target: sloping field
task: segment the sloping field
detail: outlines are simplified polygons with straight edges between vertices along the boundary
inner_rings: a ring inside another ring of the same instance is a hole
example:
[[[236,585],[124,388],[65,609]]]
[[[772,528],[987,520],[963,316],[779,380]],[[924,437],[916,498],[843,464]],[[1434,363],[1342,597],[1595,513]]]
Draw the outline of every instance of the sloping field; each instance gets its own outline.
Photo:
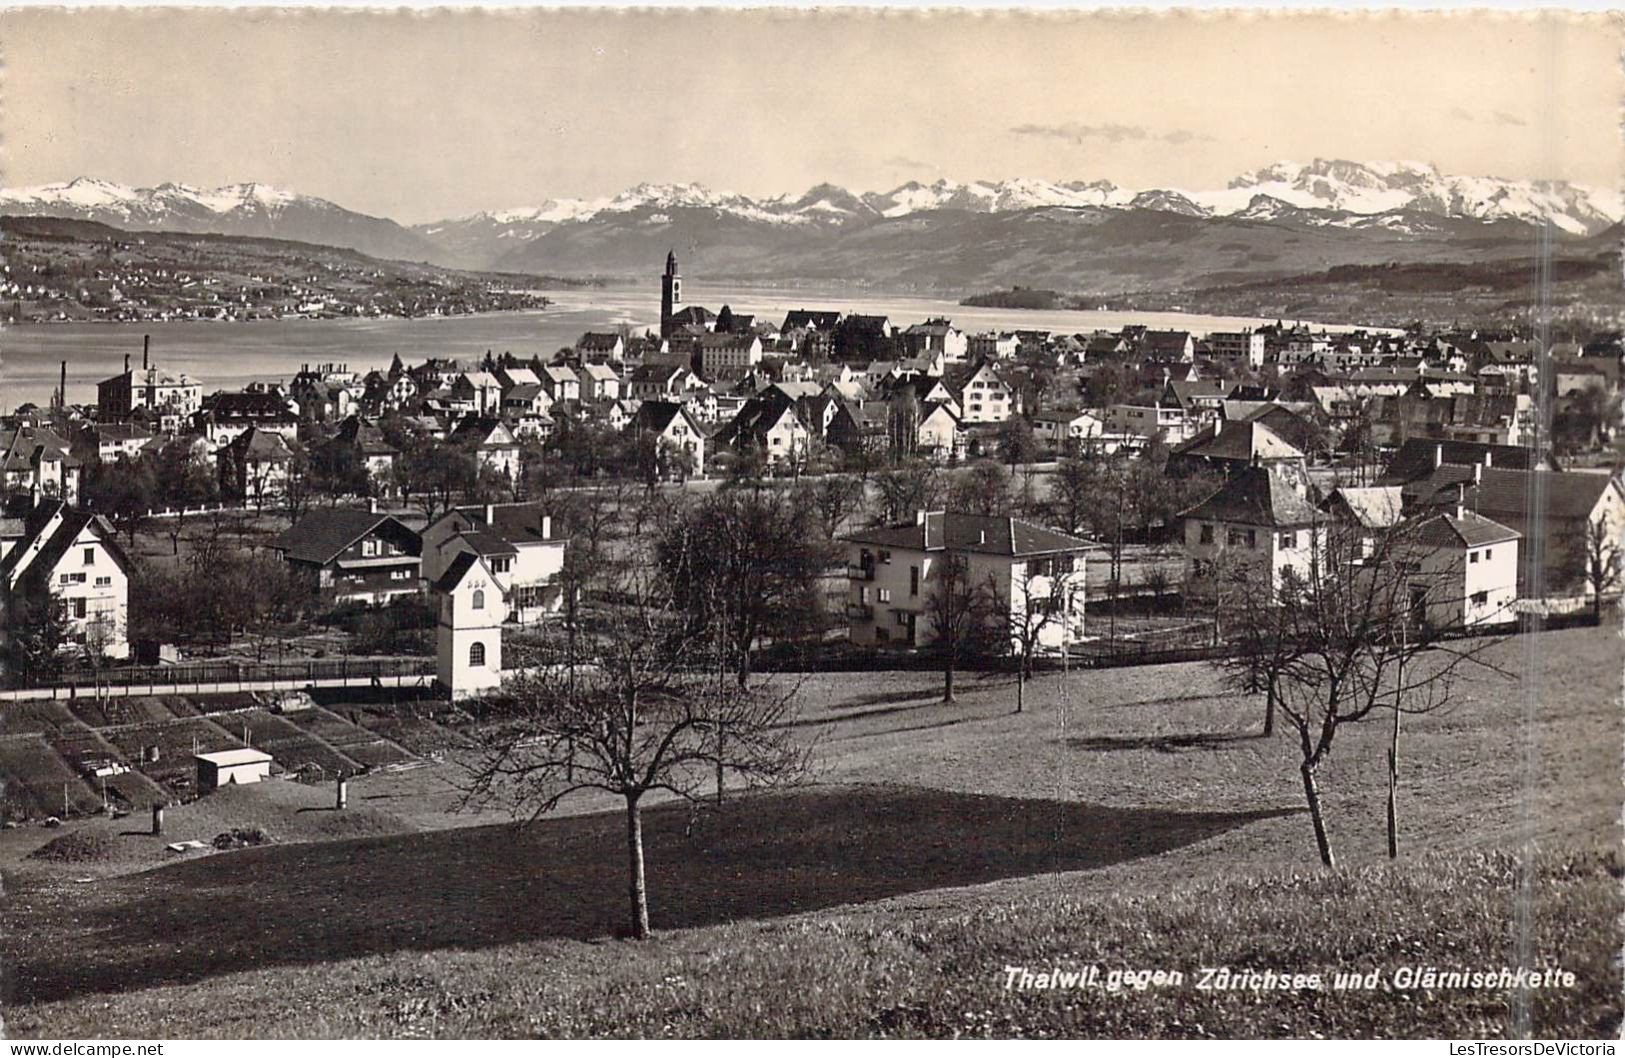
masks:
[[[332,775],[339,772],[352,773],[360,769],[354,760],[336,752],[329,746],[286,719],[261,709],[253,709],[238,712],[215,714],[209,718],[233,733],[240,733],[246,725],[249,745],[272,755],[278,765],[287,771],[298,771],[308,765],[315,764],[323,775]]]
[[[42,736],[19,736],[0,739],[0,816],[12,819],[34,819],[95,811],[101,807],[100,793],[90,790],[77,773]]]
[[[367,767],[373,767],[402,762],[412,759],[410,754],[384,740],[377,734],[347,721],[319,706],[287,714],[287,719],[303,730],[320,738],[344,755]]]

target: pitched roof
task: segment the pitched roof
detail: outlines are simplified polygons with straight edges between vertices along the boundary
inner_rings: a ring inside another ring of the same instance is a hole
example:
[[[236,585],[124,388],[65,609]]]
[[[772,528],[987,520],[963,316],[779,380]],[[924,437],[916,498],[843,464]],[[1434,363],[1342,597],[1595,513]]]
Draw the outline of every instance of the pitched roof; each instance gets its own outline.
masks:
[[[1425,477],[1433,471],[1436,457],[1442,465],[1468,465],[1485,463],[1485,456],[1489,456],[1489,466],[1514,469],[1530,469],[1542,461],[1541,455],[1529,447],[1441,439],[1411,438],[1403,442],[1390,460],[1383,477],[1383,483],[1403,484]]]
[[[470,529],[482,530],[513,544],[546,542],[563,543],[563,537],[543,535],[542,520],[547,511],[543,503],[532,501],[519,503],[495,504],[487,506],[464,506],[455,508],[454,512],[470,523]],[[486,517],[488,510],[491,516],[489,522]]]
[[[1417,529],[1417,537],[1424,542],[1440,546],[1477,547],[1521,539],[1521,533],[1473,511],[1443,512],[1422,522]]]
[[[1302,460],[1305,454],[1263,423],[1244,420],[1240,421],[1225,421],[1217,427],[1209,427],[1196,436],[1174,447],[1170,454],[1200,458],[1244,462],[1256,460]]]
[[[1426,505],[1461,502],[1463,506],[1522,530],[1527,523],[1538,487],[1541,500],[1542,514],[1548,519],[1571,521],[1588,518],[1605,491],[1619,484],[1612,475],[1601,473],[1459,467],[1446,465],[1425,478],[1406,486],[1406,493],[1418,503]]]
[[[468,551],[460,551],[451,561],[438,579],[432,585],[437,591],[448,592],[454,590],[462,581],[471,568],[481,560],[476,553]]]
[[[356,509],[313,510],[272,542],[269,547],[283,552],[288,560],[322,564],[329,562],[357,541],[371,533],[383,523],[395,520],[391,515]],[[410,530],[401,524],[400,529]]]
[[[89,511],[69,507],[59,501],[47,501],[38,504],[24,516],[21,537],[0,563],[0,581],[26,578],[47,589],[51,573],[82,532],[93,527],[100,543],[119,566],[127,571],[130,567],[129,559],[117,542],[114,532],[106,520]],[[62,519],[51,529],[51,522],[59,511]],[[33,546],[37,540],[41,543],[37,549]]]
[[[954,512],[938,511],[926,513],[923,521],[861,531],[843,538],[851,542],[922,551],[957,551],[1017,557],[1086,550],[1091,546],[1087,541],[1019,519],[992,517]]]
[[[1375,486],[1359,487],[1348,486],[1337,488],[1322,506],[1329,509],[1339,504],[1357,524],[1368,529],[1387,528],[1398,524],[1402,516],[1403,500],[1402,490],[1396,486]]]
[[[1183,517],[1269,527],[1290,527],[1312,525],[1323,518],[1309,498],[1309,485],[1307,477],[1290,464],[1269,466],[1251,465],[1240,468],[1212,495],[1184,513]]]

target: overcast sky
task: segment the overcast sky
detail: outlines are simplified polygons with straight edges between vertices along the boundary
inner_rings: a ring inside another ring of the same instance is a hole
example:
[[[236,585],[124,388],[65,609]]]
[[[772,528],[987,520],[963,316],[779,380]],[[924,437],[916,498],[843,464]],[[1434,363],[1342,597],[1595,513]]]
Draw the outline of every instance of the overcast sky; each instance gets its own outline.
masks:
[[[1621,184],[1619,36],[1613,23],[1562,16],[1057,16],[683,12],[602,15],[576,12],[377,14],[124,10],[0,13],[4,92],[0,121],[0,181],[16,187],[87,175],[130,184],[265,182],[407,222],[614,192],[641,181],[692,182],[759,196],[799,191],[825,180],[856,190],[887,189],[908,180],[1028,177],[1206,189],[1281,158],[1421,159],[1454,173]]]

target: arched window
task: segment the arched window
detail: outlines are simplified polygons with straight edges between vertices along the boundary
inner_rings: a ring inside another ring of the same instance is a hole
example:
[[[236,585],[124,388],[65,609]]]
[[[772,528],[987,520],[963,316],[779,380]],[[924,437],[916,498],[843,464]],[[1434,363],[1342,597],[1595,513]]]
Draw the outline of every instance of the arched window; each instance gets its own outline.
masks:
[[[472,599],[471,603],[472,609],[479,610],[484,608],[485,595],[482,589],[475,589],[472,594]]]
[[[471,666],[480,667],[484,666],[486,658],[485,645],[481,642],[476,642],[470,645],[469,654],[469,663]]]

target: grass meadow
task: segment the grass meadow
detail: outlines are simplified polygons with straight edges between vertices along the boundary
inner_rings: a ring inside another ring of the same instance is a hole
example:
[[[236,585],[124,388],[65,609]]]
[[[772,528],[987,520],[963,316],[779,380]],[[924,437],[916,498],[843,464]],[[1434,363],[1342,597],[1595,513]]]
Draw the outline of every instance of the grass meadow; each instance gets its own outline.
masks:
[[[251,820],[278,838],[276,845],[167,862],[151,835],[109,832],[109,861],[99,867],[32,856],[53,834],[16,830],[1,837],[0,989],[15,1036],[958,1035],[1506,1035],[1512,1008],[1506,991],[1408,990],[1207,993],[1188,986],[1119,993],[1006,991],[1005,965],[1195,970],[1216,965],[1308,971],[1499,967],[1513,962],[1520,848],[1532,841],[1534,961],[1576,973],[1576,988],[1536,994],[1531,1010],[1538,1035],[1618,1034],[1620,715],[1619,636],[1611,629],[1578,629],[1507,641],[1495,653],[1507,676],[1475,675],[1448,712],[1408,720],[1401,744],[1401,860],[1387,861],[1383,817],[1387,724],[1344,731],[1322,777],[1338,870],[1318,866],[1290,737],[1260,738],[1261,703],[1228,692],[1207,664],[1046,674],[1033,681],[1020,716],[1008,676],[962,678],[958,704],[940,704],[940,676],[927,673],[820,674],[799,682],[800,728],[817,742],[815,776],[797,790],[730,794],[719,807],[652,804],[645,820],[653,940],[618,940],[624,915],[624,824],[610,802],[585,798],[524,829],[486,815],[455,815],[451,764],[358,778],[349,814],[330,810],[330,791],[287,783],[228,791],[171,811],[171,833],[202,837]]]

